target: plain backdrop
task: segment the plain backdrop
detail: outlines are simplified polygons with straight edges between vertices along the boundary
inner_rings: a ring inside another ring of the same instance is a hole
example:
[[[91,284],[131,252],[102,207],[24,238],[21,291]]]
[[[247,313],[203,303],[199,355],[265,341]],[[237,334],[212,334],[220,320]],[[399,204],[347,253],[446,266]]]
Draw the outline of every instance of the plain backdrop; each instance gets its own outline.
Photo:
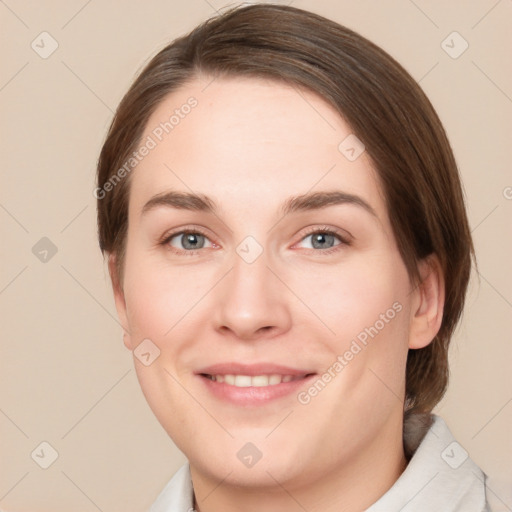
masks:
[[[159,49],[227,5],[223,0],[134,1],[62,0],[39,2],[8,0],[0,2],[1,43],[0,107],[1,172],[0,207],[1,233],[0,304],[2,318],[0,372],[0,507],[6,511],[113,511],[135,512],[145,510],[184,460],[150,411],[137,383],[131,353],[124,348],[106,268],[97,245],[94,188],[95,163],[115,108],[138,71]],[[495,510],[512,510],[512,336],[511,228],[512,200],[511,150],[512,80],[510,65],[512,2],[508,0],[448,1],[399,0],[377,1],[294,0],[291,5],[319,13],[352,28],[381,46],[400,62],[424,88],[446,128],[458,162],[465,187],[469,217],[476,246],[480,276],[473,275],[464,317],[451,346],[451,380],[448,393],[435,412],[443,416],[457,439],[489,476]],[[56,457],[46,470],[40,465]]]

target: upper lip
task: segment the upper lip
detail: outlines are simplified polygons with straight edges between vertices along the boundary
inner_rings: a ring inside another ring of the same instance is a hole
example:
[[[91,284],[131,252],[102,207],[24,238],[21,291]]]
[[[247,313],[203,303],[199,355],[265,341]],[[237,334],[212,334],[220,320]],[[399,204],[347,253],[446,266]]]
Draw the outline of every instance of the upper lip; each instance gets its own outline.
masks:
[[[301,376],[316,373],[307,369],[294,368],[283,365],[280,365],[272,363],[265,363],[247,364],[235,362],[227,362],[225,363],[219,363],[202,368],[196,372],[197,374],[216,375],[245,375],[249,376],[266,375],[270,375],[274,374],[283,375]]]

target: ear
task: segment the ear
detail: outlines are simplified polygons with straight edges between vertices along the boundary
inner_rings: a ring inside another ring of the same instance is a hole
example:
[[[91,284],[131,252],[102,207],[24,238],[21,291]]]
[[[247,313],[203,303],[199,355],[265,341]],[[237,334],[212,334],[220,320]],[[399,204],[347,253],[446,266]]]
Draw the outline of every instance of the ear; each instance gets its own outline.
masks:
[[[116,262],[116,255],[112,253],[108,255],[108,267],[112,285],[116,309],[121,324],[124,331],[123,338],[124,344],[128,350],[132,350],[128,319],[123,287],[119,279]]]
[[[409,349],[418,349],[423,348],[432,342],[441,327],[445,297],[445,285],[443,271],[437,255],[432,254],[419,263],[419,271],[421,281],[413,291],[414,297],[412,303],[411,315],[412,314],[409,344]]]

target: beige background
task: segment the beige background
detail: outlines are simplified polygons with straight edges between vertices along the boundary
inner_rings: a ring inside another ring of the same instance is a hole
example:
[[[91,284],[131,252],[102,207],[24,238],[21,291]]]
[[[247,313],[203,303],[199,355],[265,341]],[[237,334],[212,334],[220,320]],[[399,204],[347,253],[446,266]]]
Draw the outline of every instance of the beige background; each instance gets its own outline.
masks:
[[[96,241],[94,185],[95,163],[113,111],[138,70],[157,50],[225,5],[224,0],[111,1],[88,0],[35,2],[8,0],[0,2],[1,48],[0,104],[2,110],[0,139],[2,143],[0,205],[2,261],[0,277],[2,336],[0,415],[0,507],[6,511],[141,511],[147,508],[184,459],[152,415],[139,388],[130,354],[123,346],[107,274]],[[512,77],[510,71],[512,2],[508,0],[450,1],[295,1],[291,4],[325,15],[369,37],[401,62],[426,91],[445,125],[458,160],[467,193],[469,215],[478,254],[480,281],[473,279],[464,319],[451,348],[452,380],[448,394],[436,411],[443,416],[459,441],[489,476],[496,510],[512,510],[512,335],[511,231],[512,191],[510,127],[512,118]],[[440,43],[455,30],[469,43],[469,48],[456,60],[446,53]],[[49,469],[42,469],[30,456],[46,440],[59,454]],[[45,30],[58,42],[58,49],[45,60],[30,47]],[[48,237],[59,251],[45,263],[34,255],[31,248],[43,237]]]

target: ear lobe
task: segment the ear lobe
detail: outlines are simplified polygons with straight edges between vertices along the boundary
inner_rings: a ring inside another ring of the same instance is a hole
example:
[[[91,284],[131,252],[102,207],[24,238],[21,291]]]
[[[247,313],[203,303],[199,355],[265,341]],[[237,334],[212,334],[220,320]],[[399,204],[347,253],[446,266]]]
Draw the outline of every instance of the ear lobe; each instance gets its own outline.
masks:
[[[123,336],[123,341],[126,348],[132,351],[131,340],[128,327],[129,323],[128,322],[127,311],[123,288],[119,280],[116,262],[116,254],[108,254],[108,267],[111,280],[115,304],[119,319],[124,331]]]
[[[126,332],[124,332],[123,335],[123,342],[125,346],[128,350],[132,351],[131,340],[130,335]]]
[[[409,340],[409,349],[416,349],[423,348],[433,341],[439,330],[442,324],[445,295],[445,285],[443,271],[437,255],[433,254],[422,260],[419,264],[419,269],[421,281],[414,291],[415,299],[413,302],[413,316],[411,320],[411,326]]]

